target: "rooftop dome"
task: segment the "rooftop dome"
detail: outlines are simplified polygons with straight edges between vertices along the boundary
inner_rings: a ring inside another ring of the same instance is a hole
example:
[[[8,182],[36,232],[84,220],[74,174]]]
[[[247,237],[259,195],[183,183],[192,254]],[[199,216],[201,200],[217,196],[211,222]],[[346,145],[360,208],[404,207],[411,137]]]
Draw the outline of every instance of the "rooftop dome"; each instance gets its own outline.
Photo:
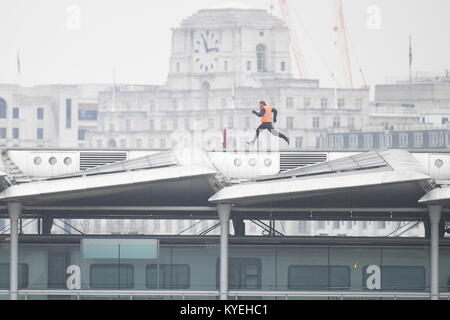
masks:
[[[255,28],[262,28],[285,27],[283,21],[262,8],[256,8],[237,2],[229,2],[227,3],[200,10],[181,22],[181,27],[192,28],[214,28],[244,26]]]

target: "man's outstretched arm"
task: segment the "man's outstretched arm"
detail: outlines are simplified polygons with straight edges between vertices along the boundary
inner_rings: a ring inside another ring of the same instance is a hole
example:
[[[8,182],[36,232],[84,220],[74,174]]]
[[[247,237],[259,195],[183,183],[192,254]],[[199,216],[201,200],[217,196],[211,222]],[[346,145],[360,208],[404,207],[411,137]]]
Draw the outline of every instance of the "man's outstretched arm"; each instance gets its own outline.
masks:
[[[262,117],[265,113],[265,109],[261,108],[259,113],[254,110],[252,110],[252,114],[253,113],[259,117]]]

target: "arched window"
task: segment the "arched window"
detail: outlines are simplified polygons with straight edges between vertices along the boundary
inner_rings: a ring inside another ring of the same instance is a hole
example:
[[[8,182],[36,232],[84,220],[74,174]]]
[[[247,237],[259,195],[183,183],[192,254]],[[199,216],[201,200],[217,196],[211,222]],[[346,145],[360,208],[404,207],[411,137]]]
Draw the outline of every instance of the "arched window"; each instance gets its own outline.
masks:
[[[265,45],[261,44],[259,44],[256,48],[257,68],[257,72],[266,72],[267,70],[267,50]]]
[[[7,106],[6,101],[2,98],[0,98],[0,118],[6,118],[7,112]]]
[[[117,146],[116,141],[114,139],[110,139],[112,140],[109,140],[108,145],[109,148],[116,148]]]
[[[210,88],[210,84],[208,82],[204,82],[202,83],[201,102],[201,108],[204,109],[208,109],[209,103]]]

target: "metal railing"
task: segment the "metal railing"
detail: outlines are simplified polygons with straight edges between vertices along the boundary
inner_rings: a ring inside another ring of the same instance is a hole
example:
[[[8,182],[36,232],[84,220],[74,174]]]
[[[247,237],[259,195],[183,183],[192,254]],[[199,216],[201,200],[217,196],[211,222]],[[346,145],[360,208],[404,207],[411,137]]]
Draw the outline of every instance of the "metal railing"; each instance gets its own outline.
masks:
[[[432,295],[428,292],[399,292],[392,291],[388,292],[374,291],[276,291],[266,291],[230,290],[228,296],[229,300],[236,300],[242,297],[256,297],[283,298],[287,300],[290,298],[335,298],[339,299],[354,298],[362,298],[375,299],[379,298],[396,299],[430,299]],[[27,300],[34,296],[65,296],[76,297],[78,300],[84,297],[126,297],[131,300],[136,297],[179,297],[183,300],[192,297],[208,297],[219,298],[219,291],[215,290],[203,291],[161,290],[65,290],[20,290],[17,292],[19,299]],[[450,300],[450,292],[438,294],[438,299],[443,299]],[[0,296],[9,296],[10,291],[6,290],[0,290]]]

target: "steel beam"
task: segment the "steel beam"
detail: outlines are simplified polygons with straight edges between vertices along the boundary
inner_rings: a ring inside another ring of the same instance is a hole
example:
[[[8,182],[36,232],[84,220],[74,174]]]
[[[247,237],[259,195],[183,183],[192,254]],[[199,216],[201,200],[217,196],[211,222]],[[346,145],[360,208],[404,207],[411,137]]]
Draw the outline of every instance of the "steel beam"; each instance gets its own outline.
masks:
[[[440,205],[429,205],[428,207],[431,226],[431,300],[438,300],[439,296],[439,224],[441,216],[442,208]]]
[[[228,248],[229,226],[230,220],[231,204],[218,204],[217,207],[219,218],[221,223],[220,246],[220,286],[219,291],[221,300],[228,300]]]
[[[18,281],[19,257],[18,250],[19,252],[18,237],[19,237],[18,230],[18,221],[21,215],[22,208],[21,203],[15,202],[9,202],[8,205],[8,211],[10,219],[10,300],[17,300],[18,296]]]

